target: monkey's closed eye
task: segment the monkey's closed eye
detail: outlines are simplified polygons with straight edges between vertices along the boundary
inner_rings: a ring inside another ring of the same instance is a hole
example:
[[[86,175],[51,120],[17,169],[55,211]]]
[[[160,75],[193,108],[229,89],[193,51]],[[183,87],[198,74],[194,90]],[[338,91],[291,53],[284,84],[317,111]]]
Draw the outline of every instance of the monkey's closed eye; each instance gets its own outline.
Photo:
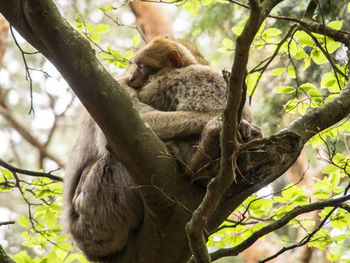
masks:
[[[145,72],[149,75],[151,75],[157,73],[160,69],[158,68],[143,64],[140,64],[139,66],[141,70]]]

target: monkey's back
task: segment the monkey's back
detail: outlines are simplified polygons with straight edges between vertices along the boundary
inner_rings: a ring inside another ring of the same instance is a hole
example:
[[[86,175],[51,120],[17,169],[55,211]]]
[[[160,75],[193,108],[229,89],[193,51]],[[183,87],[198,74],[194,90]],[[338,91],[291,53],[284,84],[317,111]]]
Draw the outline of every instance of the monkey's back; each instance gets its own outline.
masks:
[[[94,261],[101,260],[122,250],[127,243],[130,235],[141,223],[143,216],[143,204],[139,194],[128,172],[122,163],[106,149],[107,142],[102,132],[97,125],[89,115],[85,113],[78,139],[65,169],[64,188],[64,211],[62,219],[66,232],[70,233],[75,243],[82,251],[87,258]]]
[[[199,111],[206,112],[223,110],[226,102],[227,86],[222,74],[217,70],[208,66],[196,64],[173,70],[162,76],[155,76],[139,93],[139,97],[141,101],[159,110],[166,111],[177,111],[181,110],[188,111]]]

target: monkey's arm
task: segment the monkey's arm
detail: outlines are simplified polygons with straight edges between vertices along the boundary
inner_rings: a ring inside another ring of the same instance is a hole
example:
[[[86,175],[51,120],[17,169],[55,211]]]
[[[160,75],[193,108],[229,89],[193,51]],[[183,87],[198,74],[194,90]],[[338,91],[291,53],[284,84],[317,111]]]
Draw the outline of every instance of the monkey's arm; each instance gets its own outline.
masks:
[[[189,160],[186,160],[187,165],[186,170],[187,175],[189,176],[191,180],[196,182],[201,185],[206,186],[207,182],[216,175],[219,171],[220,146],[220,141],[219,137],[222,129],[222,122],[221,117],[214,117],[206,124],[201,134],[201,138],[198,145],[196,152],[191,156]],[[262,129],[258,126],[243,119],[242,119],[239,126],[239,131],[242,137],[243,143],[256,139],[263,138],[263,133]]]
[[[209,120],[216,116],[221,115],[221,112],[217,111],[208,112],[190,111],[160,111],[147,104],[140,101],[138,97],[138,92],[133,88],[128,85],[128,80],[130,77],[130,72],[132,72],[131,66],[122,77],[118,78],[118,82],[126,89],[130,96],[134,106],[144,120],[161,139],[165,140],[177,138],[182,138],[201,134],[204,127]]]
[[[208,121],[214,117],[220,115],[220,112],[202,112],[188,111],[164,112],[155,110],[140,114],[145,121],[162,140],[187,137],[194,135],[199,135]]]

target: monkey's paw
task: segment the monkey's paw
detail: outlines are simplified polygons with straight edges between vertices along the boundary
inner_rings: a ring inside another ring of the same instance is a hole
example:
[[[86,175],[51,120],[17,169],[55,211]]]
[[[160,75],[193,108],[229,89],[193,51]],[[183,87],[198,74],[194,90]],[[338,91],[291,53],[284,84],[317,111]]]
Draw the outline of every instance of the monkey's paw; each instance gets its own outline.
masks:
[[[212,137],[214,137],[219,136],[222,129],[222,118],[221,116],[217,116],[213,118],[205,125],[204,130],[205,133]]]

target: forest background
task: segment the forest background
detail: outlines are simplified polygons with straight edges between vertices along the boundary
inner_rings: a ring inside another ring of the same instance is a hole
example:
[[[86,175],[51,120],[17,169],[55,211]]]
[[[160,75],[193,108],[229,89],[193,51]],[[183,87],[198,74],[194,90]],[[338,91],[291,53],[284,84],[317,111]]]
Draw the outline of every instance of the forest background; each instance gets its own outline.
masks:
[[[0,223],[1,247],[17,262],[86,262],[83,256],[71,246],[69,238],[61,232],[60,218],[63,169],[79,129],[80,103],[62,76],[48,60],[27,43],[14,28],[10,29],[4,17],[0,19],[0,172]],[[230,256],[220,260],[224,262],[256,262],[262,260],[280,262],[349,262],[349,207],[346,202],[349,198],[348,137],[350,126],[346,117],[342,120],[309,139],[297,160],[285,174],[241,203],[232,214],[208,239],[207,245],[214,258]],[[299,116],[303,116],[337,97],[347,84],[348,67],[349,5],[348,1],[313,1],[280,1],[271,14],[261,25],[252,42],[249,56],[247,84],[250,103],[254,113],[255,122],[263,128],[265,137],[277,134]],[[142,7],[122,2],[77,0],[73,1],[55,1],[63,16],[83,35],[88,38],[97,55],[114,77],[121,74],[142,44],[142,38],[150,39],[159,33],[185,39],[197,46],[213,67],[230,70],[233,63],[237,38],[243,31],[250,14],[248,2],[228,1],[176,1],[172,4],[146,3]],[[329,32],[315,32],[312,21],[334,30],[333,39]],[[303,209],[284,223],[277,224],[298,207]],[[239,245],[255,236],[255,241],[241,249]],[[338,112],[329,111],[330,118],[338,119]],[[342,33],[345,40],[335,37],[335,32]],[[274,224],[279,227],[261,232]]]

